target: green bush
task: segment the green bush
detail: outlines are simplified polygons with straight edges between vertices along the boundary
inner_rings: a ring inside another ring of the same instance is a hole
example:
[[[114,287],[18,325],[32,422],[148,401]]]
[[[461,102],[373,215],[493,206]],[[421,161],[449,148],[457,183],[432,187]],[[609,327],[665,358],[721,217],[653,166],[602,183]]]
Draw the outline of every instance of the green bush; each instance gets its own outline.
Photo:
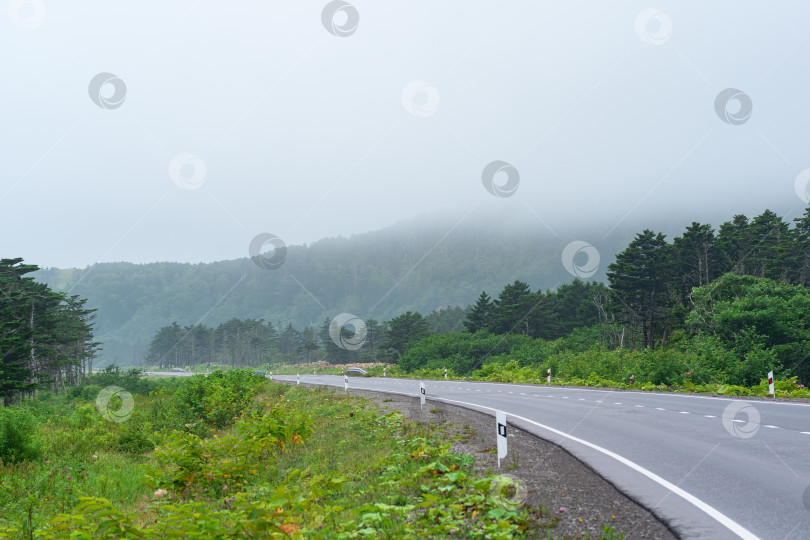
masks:
[[[197,375],[185,379],[184,384],[178,386],[173,395],[173,407],[178,418],[186,425],[196,427],[196,434],[204,437],[210,428],[220,429],[229,425],[244,411],[258,392],[265,384],[266,380],[246,370],[231,370],[229,371],[216,371],[207,376]]]
[[[431,369],[442,369],[447,368],[460,375],[467,375],[498,356],[512,352],[522,346],[533,342],[533,338],[522,335],[494,335],[484,331],[480,331],[474,334],[464,333],[454,333],[429,336],[412,345],[397,361],[398,365],[403,369],[409,372],[424,368]]]
[[[71,387],[68,391],[68,395],[74,398],[82,399],[86,401],[95,401],[98,395],[101,391],[103,387],[97,384],[90,384],[90,385]]]
[[[125,422],[122,426],[116,442],[117,449],[122,452],[133,454],[140,454],[154,450],[155,445],[152,439],[153,432],[151,423],[141,421],[133,415],[128,422]]]
[[[171,385],[177,383],[174,381],[165,381],[161,380],[147,379],[142,376],[143,372],[139,369],[134,369],[124,370],[117,366],[112,365],[99,372],[87,376],[86,380],[87,386],[98,386],[100,389],[108,386],[118,386],[123,388],[133,394],[140,394],[145,395],[161,386],[167,384]],[[96,395],[92,395],[90,399],[94,400]]]
[[[14,463],[22,461],[29,461],[37,458],[42,454],[38,436],[39,426],[32,414],[21,408],[15,407],[11,408],[0,409],[0,460],[6,463]]]

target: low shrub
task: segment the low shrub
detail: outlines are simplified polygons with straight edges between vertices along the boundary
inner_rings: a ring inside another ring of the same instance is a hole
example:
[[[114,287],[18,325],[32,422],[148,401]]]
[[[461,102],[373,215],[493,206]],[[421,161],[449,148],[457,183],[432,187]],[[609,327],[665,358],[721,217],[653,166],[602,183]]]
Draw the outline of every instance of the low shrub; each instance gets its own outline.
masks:
[[[39,431],[39,425],[33,415],[23,408],[17,407],[0,408],[0,461],[7,463],[14,463],[36,459],[41,455],[42,451],[38,435]]]

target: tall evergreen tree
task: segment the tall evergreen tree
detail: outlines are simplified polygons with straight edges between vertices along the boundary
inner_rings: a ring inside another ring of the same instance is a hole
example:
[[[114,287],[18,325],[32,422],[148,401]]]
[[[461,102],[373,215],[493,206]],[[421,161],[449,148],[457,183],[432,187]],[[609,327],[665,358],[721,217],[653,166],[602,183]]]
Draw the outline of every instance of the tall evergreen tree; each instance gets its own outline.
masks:
[[[786,253],[785,260],[789,273],[791,282],[805,286],[810,285],[810,205],[805,210],[803,216],[794,219],[795,227],[792,232],[792,239],[793,249]]]
[[[408,311],[392,319],[388,323],[388,329],[386,337],[386,348],[393,358],[397,358],[401,355],[412,345],[429,334],[429,325],[425,317],[417,312]]]
[[[751,274],[751,263],[748,259],[751,251],[752,241],[748,218],[744,215],[735,215],[731,221],[723,223],[719,229],[716,240],[716,245],[718,249],[718,261],[720,269],[719,275],[730,272],[740,275]]]
[[[489,328],[494,334],[516,333],[530,335],[534,333],[530,316],[532,310],[538,301],[538,297],[531,292],[528,284],[519,280],[506,286],[494,302]]]
[[[609,266],[607,274],[614,299],[614,307],[626,324],[639,329],[644,347],[654,348],[657,338],[666,338],[666,331],[663,322],[664,316],[672,301],[670,282],[672,274],[672,251],[663,234],[654,232],[647,229],[637,235],[627,248],[616,256],[616,261]]]
[[[491,315],[494,307],[491,299],[485,291],[482,291],[463,323],[468,332],[473,333],[489,327]]]
[[[751,252],[749,256],[750,264],[747,272],[757,277],[765,277],[776,280],[787,280],[789,275],[785,264],[787,255],[792,250],[791,241],[792,240],[788,224],[784,222],[780,216],[770,210],[766,210],[760,215],[754,218],[750,223]]]

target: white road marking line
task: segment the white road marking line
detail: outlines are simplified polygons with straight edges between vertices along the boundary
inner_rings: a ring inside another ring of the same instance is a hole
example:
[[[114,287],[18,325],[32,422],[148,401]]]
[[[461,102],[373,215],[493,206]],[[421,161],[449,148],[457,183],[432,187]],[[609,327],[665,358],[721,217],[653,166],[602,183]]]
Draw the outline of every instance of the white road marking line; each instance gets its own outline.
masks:
[[[716,416],[712,415],[704,415],[704,417],[709,418],[716,418]]]
[[[622,403],[618,402],[616,402],[612,404],[616,405],[622,405]]]
[[[518,394],[520,395],[524,395],[524,396],[528,394],[522,392]]]
[[[551,427],[518,415],[507,413],[507,415],[529,423],[590,448],[614,459],[645,476],[665,488],[684,499],[714,519],[722,525],[745,540],[759,540],[757,536],[715,508],[688,492],[624,457],[604,448]],[[475,408],[495,409],[481,405],[453,400],[442,400],[471,406]]]
[[[635,407],[640,408],[644,408],[644,406],[642,405],[635,405]]]
[[[802,432],[799,433],[810,435],[810,432],[804,431]]]
[[[778,426],[770,425],[764,425],[764,427],[774,429],[779,429],[779,427]]]
[[[578,400],[583,401],[585,401],[585,398],[578,398]]]
[[[597,403],[601,403],[604,401],[600,400],[596,400]]]
[[[568,399],[568,396],[562,396],[562,399]]]
[[[685,411],[681,411],[678,413],[683,414],[690,414],[690,412]]]
[[[664,411],[667,409],[658,407],[657,406],[656,410]]]
[[[746,422],[745,420],[737,419],[732,420],[735,422]]]

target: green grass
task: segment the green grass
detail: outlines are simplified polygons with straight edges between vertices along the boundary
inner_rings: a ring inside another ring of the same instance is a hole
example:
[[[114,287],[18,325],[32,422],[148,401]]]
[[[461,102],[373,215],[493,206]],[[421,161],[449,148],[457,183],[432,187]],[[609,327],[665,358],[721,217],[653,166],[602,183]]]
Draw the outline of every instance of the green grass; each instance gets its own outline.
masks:
[[[22,405],[39,425],[33,441],[42,454],[39,458],[0,465],[0,538],[105,538],[172,535],[193,538],[395,538],[412,537],[514,538],[549,527],[551,522],[538,521],[538,512],[504,503],[503,492],[493,490],[497,476],[474,473],[472,456],[452,454],[440,427],[407,422],[398,412],[384,413],[363,399],[328,390],[289,386],[235,374],[170,384],[147,396],[135,395],[136,411],[127,423],[106,422],[82,396],[49,396]],[[246,388],[259,383],[264,388],[259,395],[245,401]],[[149,443],[143,452],[133,450],[132,440]]]

